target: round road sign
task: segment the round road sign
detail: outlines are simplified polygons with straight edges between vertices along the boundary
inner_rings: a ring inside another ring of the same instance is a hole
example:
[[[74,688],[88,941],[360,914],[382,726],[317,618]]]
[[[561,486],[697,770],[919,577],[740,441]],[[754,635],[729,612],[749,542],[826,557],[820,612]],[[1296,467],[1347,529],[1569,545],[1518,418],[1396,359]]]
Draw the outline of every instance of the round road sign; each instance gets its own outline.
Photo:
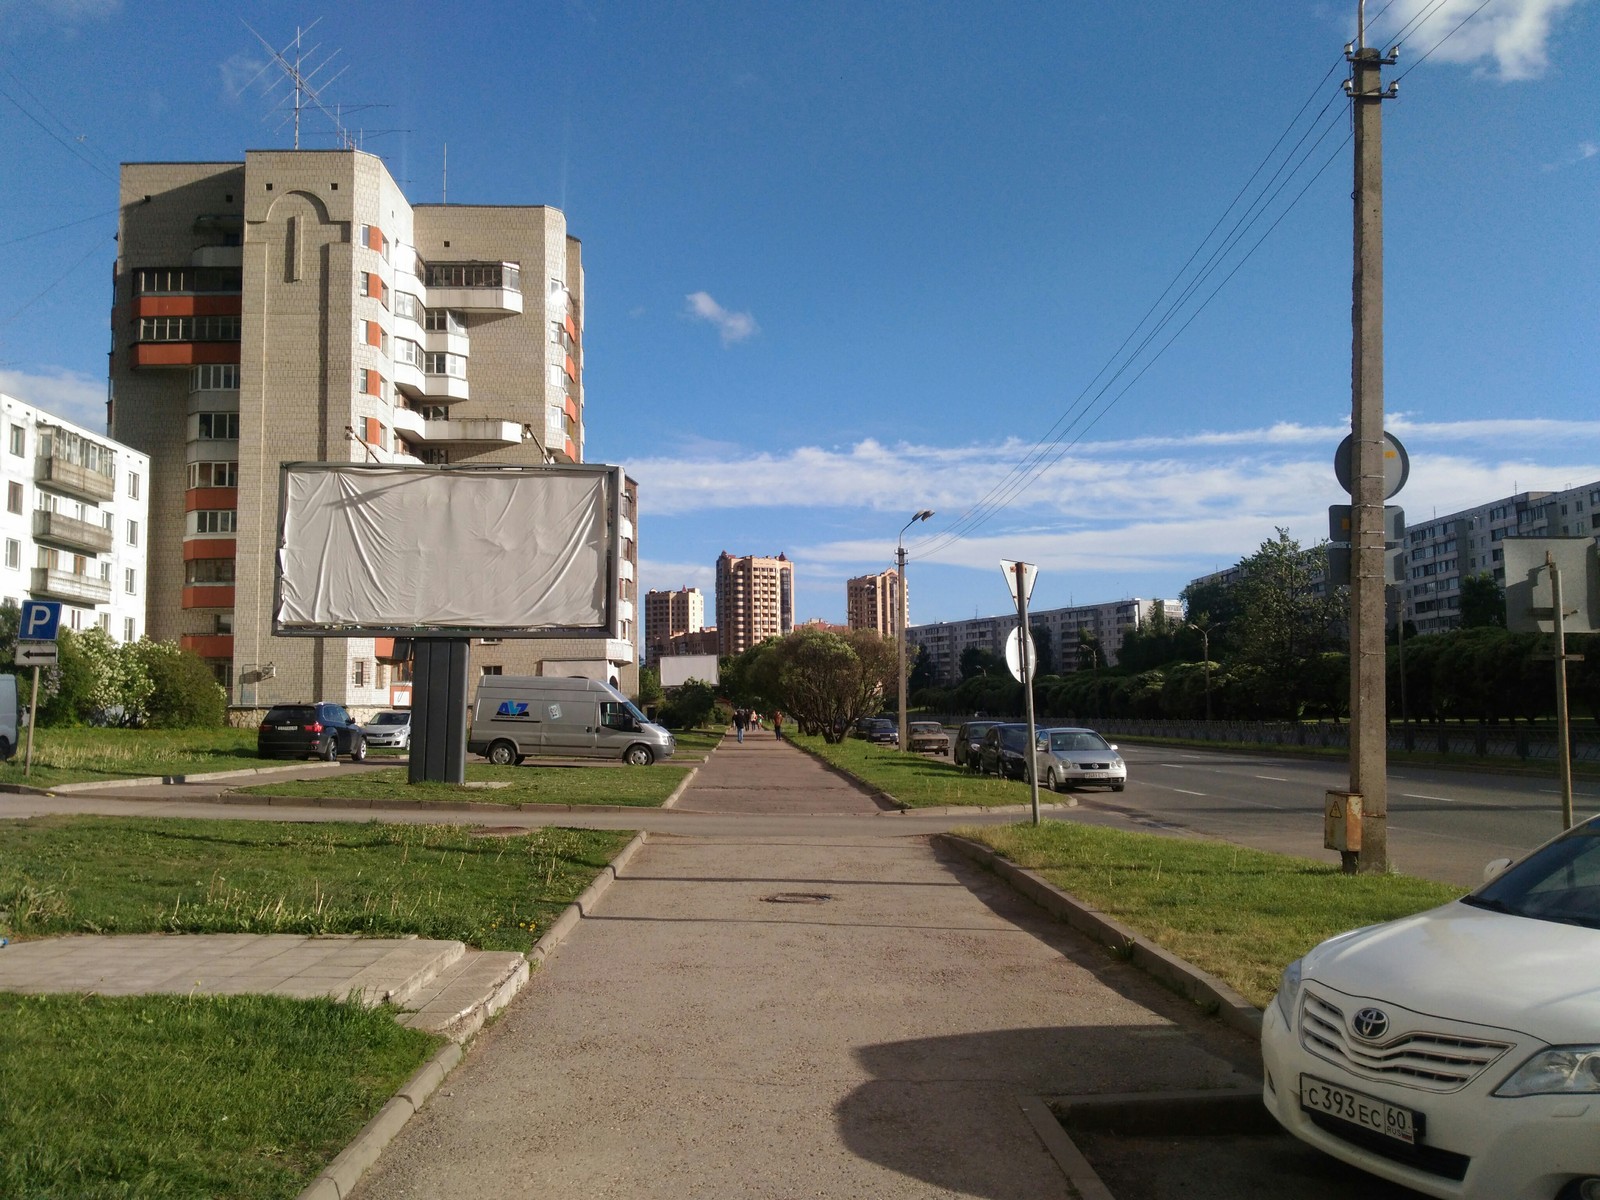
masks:
[[[1409,475],[1409,457],[1403,445],[1391,434],[1385,433],[1382,449],[1383,455],[1385,499],[1393,497],[1404,487]],[[1346,436],[1337,448],[1334,459],[1334,467],[1337,480],[1347,493],[1354,495],[1352,483],[1353,434]]]

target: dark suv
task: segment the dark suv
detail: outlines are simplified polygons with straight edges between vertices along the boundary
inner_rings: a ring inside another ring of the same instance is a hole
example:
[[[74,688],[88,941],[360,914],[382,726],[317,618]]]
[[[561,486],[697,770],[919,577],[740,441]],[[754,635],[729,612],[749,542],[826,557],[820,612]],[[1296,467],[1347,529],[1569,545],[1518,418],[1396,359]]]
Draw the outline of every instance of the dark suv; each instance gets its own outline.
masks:
[[[333,702],[276,705],[269,709],[258,729],[258,756],[268,758],[284,756],[299,758],[314,756],[329,761],[346,754],[352,762],[362,762],[367,756],[366,737],[344,707]]]
[[[962,723],[952,743],[954,764],[976,770],[978,752],[984,733],[1002,722],[987,720],[976,720]]]

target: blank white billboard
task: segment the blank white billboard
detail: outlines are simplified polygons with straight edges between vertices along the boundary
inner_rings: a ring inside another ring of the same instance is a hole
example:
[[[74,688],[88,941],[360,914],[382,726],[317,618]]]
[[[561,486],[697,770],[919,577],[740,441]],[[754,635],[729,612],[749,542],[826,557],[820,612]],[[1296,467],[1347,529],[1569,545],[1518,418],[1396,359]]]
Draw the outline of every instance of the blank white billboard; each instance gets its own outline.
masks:
[[[307,462],[282,464],[273,633],[284,635],[377,636],[620,637],[618,566],[621,550],[623,475],[620,468],[588,464],[529,466],[400,466]]]
[[[683,655],[679,656],[663,656],[659,661],[660,681],[663,688],[680,686],[692,679],[715,685],[719,682],[717,655]]]

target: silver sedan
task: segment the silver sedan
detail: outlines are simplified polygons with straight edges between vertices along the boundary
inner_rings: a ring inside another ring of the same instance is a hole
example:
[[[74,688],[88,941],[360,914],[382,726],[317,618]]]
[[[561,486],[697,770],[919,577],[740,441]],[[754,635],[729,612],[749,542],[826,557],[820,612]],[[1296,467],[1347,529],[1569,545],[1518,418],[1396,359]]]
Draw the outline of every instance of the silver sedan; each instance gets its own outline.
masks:
[[[1050,790],[1063,791],[1082,785],[1102,785],[1119,792],[1125,789],[1127,775],[1126,766],[1117,749],[1096,732],[1088,728],[1058,727],[1038,730],[1035,750],[1036,776]]]

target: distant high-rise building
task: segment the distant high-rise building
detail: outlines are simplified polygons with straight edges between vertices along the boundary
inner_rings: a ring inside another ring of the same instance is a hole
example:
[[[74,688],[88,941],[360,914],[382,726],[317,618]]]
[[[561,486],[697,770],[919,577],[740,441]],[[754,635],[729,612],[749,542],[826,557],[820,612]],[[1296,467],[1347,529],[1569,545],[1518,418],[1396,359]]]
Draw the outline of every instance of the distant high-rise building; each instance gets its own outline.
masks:
[[[781,553],[775,557],[735,557],[724,550],[716,564],[716,622],[719,635],[719,654],[726,656],[738,654],[770,637],[788,634],[793,631],[795,606],[793,564]]]
[[[134,163],[123,165],[112,340],[110,432],[149,457],[149,633],[181,642],[205,656],[239,705],[315,699],[373,708],[410,701],[404,668],[387,665],[391,639],[271,637],[280,463],[298,460],[385,464],[529,464],[584,462],[583,320],[584,284],[580,245],[559,209],[541,206],[413,205],[376,155],[353,150],[264,150],[234,162]],[[636,491],[630,480],[623,507],[622,638],[473,642],[473,673],[587,675],[636,689]]]
[[[702,631],[704,624],[704,595],[698,588],[685,587],[675,591],[654,590],[647,592],[644,600],[645,666],[654,666],[663,655],[669,653],[667,647],[675,636]]]
[[[898,570],[890,569],[879,574],[856,577],[847,581],[847,624],[850,629],[871,629],[888,638],[895,637],[898,630],[900,609],[899,588],[900,582]]]

